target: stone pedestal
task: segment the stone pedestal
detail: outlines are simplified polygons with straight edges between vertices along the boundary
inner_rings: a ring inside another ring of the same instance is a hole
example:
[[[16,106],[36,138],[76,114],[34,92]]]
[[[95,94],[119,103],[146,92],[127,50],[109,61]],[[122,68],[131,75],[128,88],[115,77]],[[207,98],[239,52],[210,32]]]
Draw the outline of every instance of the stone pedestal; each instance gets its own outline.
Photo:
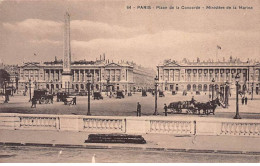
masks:
[[[72,74],[70,73],[63,73],[62,76],[62,89],[65,89],[63,90],[70,88],[71,88],[72,84]],[[69,82],[69,87],[68,85]]]
[[[146,120],[142,118],[138,119],[140,118],[130,118],[128,119],[127,117],[126,122],[126,133],[129,134],[144,134],[149,132],[150,126],[150,121],[148,120]]]

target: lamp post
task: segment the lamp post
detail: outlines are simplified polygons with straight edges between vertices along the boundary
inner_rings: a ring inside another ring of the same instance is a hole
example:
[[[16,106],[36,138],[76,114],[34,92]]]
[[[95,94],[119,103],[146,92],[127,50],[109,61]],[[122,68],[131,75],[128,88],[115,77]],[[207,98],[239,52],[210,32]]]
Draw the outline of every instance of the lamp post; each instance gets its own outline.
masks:
[[[238,95],[239,81],[240,77],[238,73],[235,77],[236,83],[236,114],[234,118],[235,119],[241,119],[241,117],[239,115],[239,110]]]
[[[253,100],[253,96],[254,82],[254,78],[252,74],[252,78],[251,91],[251,100]]]
[[[15,76],[16,89],[16,91],[17,95],[18,93],[18,78],[19,77]]]
[[[29,102],[31,102],[31,79],[29,79],[29,95],[30,97]]]
[[[215,80],[213,77],[212,82],[212,102],[214,98],[214,86],[215,88],[214,84]]]
[[[253,81],[251,86],[252,86],[251,96],[251,100],[253,100],[253,94],[254,84]]]
[[[108,78],[106,79],[107,83],[106,87],[107,95],[108,97],[108,91],[110,79]]]
[[[8,95],[6,91],[6,78],[4,81],[4,87],[5,95],[5,99],[4,103],[8,103]]]
[[[225,107],[228,108],[229,102],[228,104],[229,96],[229,85],[227,84],[229,84],[227,80],[225,83],[225,92],[224,96],[225,94],[224,102],[225,100],[224,104],[225,102]]]
[[[158,115],[157,104],[157,94],[158,80],[159,80],[157,76],[154,78],[155,84],[155,111],[153,115]]]
[[[69,96],[69,91],[70,87],[69,89],[70,85],[69,87],[70,83],[69,80],[67,86],[68,84],[68,94]]]
[[[87,85],[88,89],[88,110],[87,115],[91,115],[90,110],[90,89],[91,81],[91,77],[90,73],[87,73],[87,83],[88,87]]]
[[[12,83],[12,92],[11,96],[13,96],[13,80],[11,81]]]

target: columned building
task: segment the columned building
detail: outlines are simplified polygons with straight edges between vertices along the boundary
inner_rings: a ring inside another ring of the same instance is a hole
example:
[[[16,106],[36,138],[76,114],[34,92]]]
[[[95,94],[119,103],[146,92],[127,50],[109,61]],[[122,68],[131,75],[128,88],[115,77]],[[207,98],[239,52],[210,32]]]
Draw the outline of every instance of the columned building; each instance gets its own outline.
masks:
[[[63,64],[62,60],[57,60],[50,62],[45,62],[41,63],[37,62],[29,62],[25,63],[19,67],[19,89],[24,90],[29,88],[29,80],[31,80],[32,88],[41,89],[45,89],[52,93],[55,93],[59,91],[63,91],[69,87],[70,92],[78,92],[87,90],[87,76],[88,72],[91,76],[90,82],[92,85],[91,89],[95,91],[107,91],[108,89],[112,91],[122,90],[130,92],[139,87],[146,88],[150,88],[150,85],[153,85],[153,79],[156,72],[154,70],[141,67],[137,67],[134,63],[124,62],[123,61],[116,63],[105,59],[105,56],[95,61],[86,61],[84,60],[71,62],[71,81],[62,82],[63,74]]]
[[[238,74],[240,77],[239,83],[243,89],[249,92],[253,90],[254,93],[259,94],[259,85],[260,79],[259,70],[260,66],[259,62],[251,61],[242,62],[238,59],[233,59],[230,57],[229,61],[220,61],[216,62],[210,61],[204,62],[200,62],[199,59],[195,62],[190,62],[186,59],[180,62],[170,60],[166,60],[162,63],[157,66],[157,68],[159,79],[159,89],[165,91],[182,91],[186,90],[191,92],[194,91],[200,91],[204,92],[211,91],[212,85],[217,89],[222,86],[226,83],[228,83],[234,93],[235,87],[235,76]]]

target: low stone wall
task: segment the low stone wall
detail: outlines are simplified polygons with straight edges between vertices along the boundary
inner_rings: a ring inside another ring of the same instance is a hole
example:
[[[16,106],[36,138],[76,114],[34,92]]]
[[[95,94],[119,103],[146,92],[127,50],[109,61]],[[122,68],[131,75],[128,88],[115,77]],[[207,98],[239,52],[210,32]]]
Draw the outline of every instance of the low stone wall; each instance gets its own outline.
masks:
[[[0,129],[21,130],[46,130],[69,131],[96,133],[117,133],[138,134],[153,133],[170,134],[193,135],[221,135],[244,136],[260,136],[260,121],[251,119],[239,119],[239,120],[223,118],[205,117],[175,117],[171,116],[167,117],[157,116],[135,117],[123,117],[101,116],[68,115],[33,114],[4,113],[0,113]]]

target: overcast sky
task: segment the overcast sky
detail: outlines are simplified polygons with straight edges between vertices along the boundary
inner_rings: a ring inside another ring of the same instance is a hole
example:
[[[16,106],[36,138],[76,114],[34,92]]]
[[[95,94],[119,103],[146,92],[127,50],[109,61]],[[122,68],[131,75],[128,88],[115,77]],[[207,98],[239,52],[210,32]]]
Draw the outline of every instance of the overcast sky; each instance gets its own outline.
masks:
[[[63,55],[63,24],[65,11],[69,10],[71,17],[71,38],[72,60],[95,60],[101,54],[106,53],[106,57],[117,61],[122,59],[136,62],[136,63],[151,67],[156,66],[159,62],[169,58],[176,60],[187,58],[194,60],[198,57],[202,60],[206,60],[210,58],[215,59],[218,44],[222,49],[217,51],[219,59],[232,56],[244,60],[251,58],[259,60],[260,47],[260,9],[260,0],[158,0],[117,0],[111,1],[107,0],[71,1],[58,0],[32,1],[4,1],[0,0],[0,55],[2,62],[9,64],[20,64],[24,59],[27,61],[53,61],[56,55],[60,60]],[[204,6],[208,5],[215,6],[253,6],[253,10],[154,10],[156,9],[147,10],[125,9],[130,5],[135,6],[139,5],[164,6]]]

